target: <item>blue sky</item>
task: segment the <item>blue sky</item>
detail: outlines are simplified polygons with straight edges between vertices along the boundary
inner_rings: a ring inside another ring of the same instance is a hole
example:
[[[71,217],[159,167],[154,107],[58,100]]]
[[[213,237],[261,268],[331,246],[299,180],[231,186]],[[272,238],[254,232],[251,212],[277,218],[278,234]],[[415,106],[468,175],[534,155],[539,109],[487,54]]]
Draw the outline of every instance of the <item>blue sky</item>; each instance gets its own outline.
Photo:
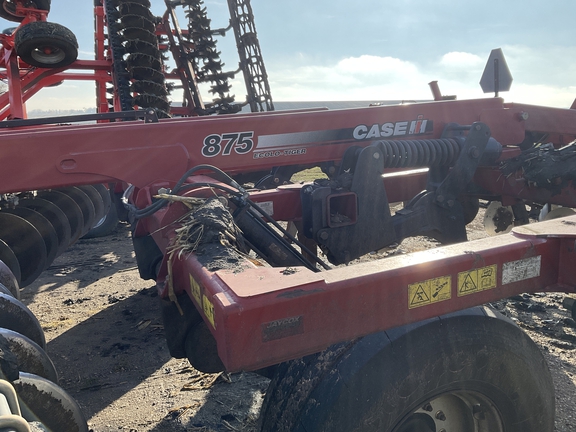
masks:
[[[354,0],[252,0],[253,12],[274,100],[354,100],[421,99],[430,98],[429,81],[438,80],[443,94],[455,94],[461,99],[491,96],[483,94],[478,84],[489,54],[493,48],[502,48],[514,79],[510,92],[500,94],[509,101],[568,107],[576,96],[576,38],[573,21],[576,14],[576,2],[572,0],[551,0],[547,2],[532,0],[485,0],[481,3],[450,0]],[[88,59],[93,57],[92,0],[53,0],[49,20],[68,26],[79,38],[81,57]],[[29,104],[30,108],[40,108],[44,105],[83,108],[93,106],[93,87],[78,83],[67,83],[56,89],[45,92]],[[228,19],[226,0],[204,0],[214,28],[226,27]],[[237,60],[232,33],[217,42],[228,70],[236,69]],[[163,14],[164,0],[152,0],[154,14]],[[239,79],[232,91],[240,98],[245,94]]]

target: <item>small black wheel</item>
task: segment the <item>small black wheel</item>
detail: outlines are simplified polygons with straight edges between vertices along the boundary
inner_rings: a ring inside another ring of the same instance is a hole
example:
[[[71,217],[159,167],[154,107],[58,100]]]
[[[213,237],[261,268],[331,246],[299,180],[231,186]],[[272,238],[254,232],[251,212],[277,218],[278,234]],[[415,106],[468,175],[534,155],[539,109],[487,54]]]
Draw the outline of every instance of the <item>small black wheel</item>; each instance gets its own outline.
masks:
[[[14,42],[17,53],[23,61],[32,66],[47,68],[58,68],[67,66],[74,62],[78,55],[78,44],[75,35],[67,28],[59,24],[46,22],[36,21],[25,25],[18,29],[16,33]]]
[[[16,14],[16,4],[14,0],[3,0],[0,6],[0,17],[10,21],[17,22],[23,22],[24,16]],[[50,11],[51,0],[25,0],[22,2],[24,7],[29,8],[47,11]]]
[[[551,376],[542,354],[529,337],[510,321],[486,308],[476,308],[368,336],[352,343],[335,345],[324,352],[280,365],[267,393],[260,417],[262,432],[347,432],[352,431],[375,432],[435,432],[439,431],[552,432],[554,428],[555,397]]]

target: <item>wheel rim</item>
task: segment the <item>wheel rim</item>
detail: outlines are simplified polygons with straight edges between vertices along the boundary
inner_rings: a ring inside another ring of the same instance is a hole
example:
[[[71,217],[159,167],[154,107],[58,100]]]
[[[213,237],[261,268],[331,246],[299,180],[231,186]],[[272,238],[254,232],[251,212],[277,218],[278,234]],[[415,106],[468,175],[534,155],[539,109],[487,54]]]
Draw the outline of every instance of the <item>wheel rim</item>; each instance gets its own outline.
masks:
[[[65,52],[57,47],[51,46],[41,46],[34,49],[31,53],[31,57],[39,63],[46,64],[56,64],[64,60],[66,56]]]
[[[504,432],[503,424],[500,413],[492,401],[487,397],[477,392],[469,391],[453,391],[443,393],[425,403],[406,417],[394,428],[392,432],[457,432],[461,431],[478,432]]]

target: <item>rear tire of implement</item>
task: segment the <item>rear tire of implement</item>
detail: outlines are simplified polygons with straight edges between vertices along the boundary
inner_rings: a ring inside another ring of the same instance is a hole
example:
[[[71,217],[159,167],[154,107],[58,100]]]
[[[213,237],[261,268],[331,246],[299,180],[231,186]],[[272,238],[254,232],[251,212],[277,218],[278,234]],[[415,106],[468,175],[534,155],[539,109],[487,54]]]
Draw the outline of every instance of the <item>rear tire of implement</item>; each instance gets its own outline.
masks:
[[[342,343],[321,353],[280,365],[266,395],[260,419],[261,432],[352,432],[401,432],[445,430],[527,432],[552,432],[554,427],[554,387],[545,359],[530,338],[510,321],[486,308],[476,308],[364,337],[344,351]]]
[[[16,51],[18,55],[23,61],[32,66],[43,68],[58,68],[68,66],[76,60],[78,55],[78,44],[75,35],[68,29],[60,24],[38,21],[28,23],[17,30],[14,41]]]

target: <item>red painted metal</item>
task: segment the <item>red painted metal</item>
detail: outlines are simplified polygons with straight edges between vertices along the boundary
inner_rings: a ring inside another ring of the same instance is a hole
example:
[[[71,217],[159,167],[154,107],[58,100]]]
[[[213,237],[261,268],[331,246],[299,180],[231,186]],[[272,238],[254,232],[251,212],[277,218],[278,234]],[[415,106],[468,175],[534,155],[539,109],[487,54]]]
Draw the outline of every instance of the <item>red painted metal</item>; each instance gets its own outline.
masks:
[[[575,260],[576,217],[540,223],[535,233],[529,231],[533,226],[519,229],[513,234],[342,267],[318,274],[301,267],[289,271],[281,268],[255,267],[247,261],[244,270],[210,272],[191,255],[181,260],[175,259],[170,263],[173,287],[184,288],[197,305],[218,343],[218,353],[229,371],[255,369],[316,352],[334,343],[490,302],[524,292],[576,291],[576,273],[569,263]],[[412,308],[410,285],[443,278],[450,279],[450,298]],[[495,287],[462,296],[463,285],[458,275],[496,265]],[[540,262],[538,271],[529,276],[516,275],[517,281],[503,281],[504,265],[533,258]],[[166,262],[157,283],[160,289],[167,290]]]
[[[316,274],[302,267],[289,270],[257,266],[246,259],[241,270],[209,272],[193,255],[164,259],[157,282],[160,293],[165,296],[171,287],[176,294],[187,292],[201,312],[217,341],[220,357],[229,371],[255,369],[315,352],[331,344],[526,292],[547,291],[575,292],[576,216],[517,229],[510,235],[342,267]],[[474,100],[448,101],[340,110],[321,109],[245,114],[229,116],[165,119],[156,123],[130,122],[41,126],[0,130],[0,149],[3,164],[0,176],[0,194],[89,183],[127,182],[137,187],[132,202],[140,209],[149,205],[160,188],[172,188],[187,170],[201,164],[213,164],[231,175],[267,171],[273,166],[309,166],[340,161],[349,146],[365,146],[378,139],[390,139],[388,131],[396,131],[395,139],[439,139],[448,124],[469,125],[480,120],[488,125],[493,137],[505,147],[500,160],[519,155],[519,146],[529,134],[560,146],[576,139],[576,110],[507,103],[500,98]],[[103,7],[95,7],[96,60],[78,60],[65,70],[32,69],[20,63],[14,52],[12,35],[0,35],[0,79],[8,79],[9,91],[0,96],[0,120],[26,117],[25,102],[43,88],[67,80],[89,80],[97,82],[97,111],[109,111],[105,84],[111,81],[111,61],[105,43],[105,23]],[[518,199],[576,207],[576,192],[571,185],[554,197],[549,190],[529,186],[520,174],[504,177],[497,167],[479,167],[474,178],[478,196],[509,202]],[[174,203],[137,222],[135,236],[151,235],[163,252],[173,243],[178,220],[188,210],[183,204]],[[251,193],[249,198],[272,209],[274,218],[283,221],[301,220],[300,184]],[[425,187],[426,176],[421,173],[397,174],[383,177],[389,202],[407,201]],[[480,281],[479,271],[486,272],[487,289],[473,289],[464,283],[467,275]],[[217,182],[204,173],[188,178],[188,183]],[[408,136],[408,125],[424,122],[429,126]],[[208,187],[184,195],[209,196],[215,192]],[[46,17],[29,12],[23,23]],[[424,288],[435,284],[437,291],[426,294]],[[186,107],[174,113],[193,115]]]
[[[497,119],[493,112],[498,111],[507,116],[509,111],[499,98],[462,101],[453,101],[339,110],[242,114],[232,116],[168,119],[148,124],[137,122],[116,124],[74,125],[42,127],[34,130],[6,130],[0,132],[4,164],[19,172],[18,161],[27,160],[30,171],[38,174],[25,179],[17,175],[7,176],[0,186],[0,193],[34,189],[41,189],[76,184],[121,180],[143,187],[158,180],[176,181],[187,169],[202,163],[210,163],[232,174],[269,170],[270,166],[315,164],[327,161],[338,161],[350,145],[367,145],[372,140],[356,140],[353,136],[354,128],[361,125],[371,126],[397,122],[409,122],[420,117],[433,122],[433,129],[428,133],[408,138],[419,139],[439,138],[447,123],[469,124],[482,119],[483,113],[491,112],[486,120]],[[249,152],[242,153],[232,150],[224,155],[224,150],[212,157],[203,156],[204,139],[212,135],[222,136],[231,133],[250,133],[255,147]],[[494,124],[488,123],[494,138],[505,145],[519,144],[524,138],[524,123],[519,120],[506,125],[494,120]],[[576,122],[576,110],[564,110],[567,121]],[[275,140],[287,143],[282,149],[266,146]],[[545,113],[547,109],[539,107],[539,112]]]

